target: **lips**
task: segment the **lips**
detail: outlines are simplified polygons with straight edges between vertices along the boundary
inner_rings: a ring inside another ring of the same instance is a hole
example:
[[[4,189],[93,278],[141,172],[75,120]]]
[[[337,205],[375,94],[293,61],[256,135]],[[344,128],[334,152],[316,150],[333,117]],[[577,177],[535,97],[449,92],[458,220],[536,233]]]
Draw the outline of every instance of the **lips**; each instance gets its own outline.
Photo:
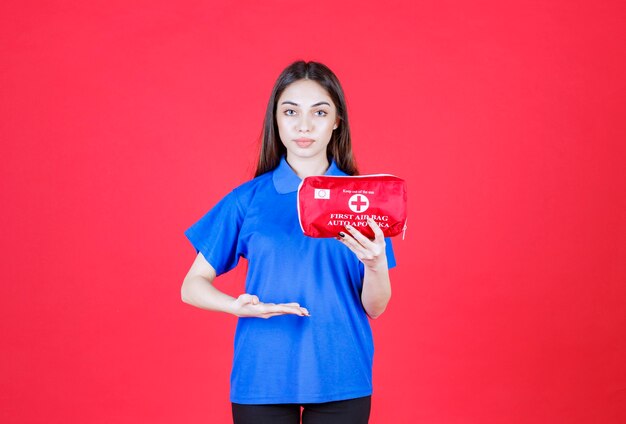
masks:
[[[307,138],[300,138],[294,140],[299,147],[304,148],[311,146],[315,141],[315,140]]]

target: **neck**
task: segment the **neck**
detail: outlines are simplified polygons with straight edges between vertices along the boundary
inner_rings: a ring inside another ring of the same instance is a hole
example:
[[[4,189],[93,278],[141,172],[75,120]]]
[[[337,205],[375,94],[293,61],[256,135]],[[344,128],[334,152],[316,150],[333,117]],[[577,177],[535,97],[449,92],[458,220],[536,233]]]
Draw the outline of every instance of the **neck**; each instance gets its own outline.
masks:
[[[309,176],[319,175],[323,175],[329,167],[329,163],[325,155],[319,158],[293,158],[288,155],[286,159],[287,162],[297,175],[302,179]]]

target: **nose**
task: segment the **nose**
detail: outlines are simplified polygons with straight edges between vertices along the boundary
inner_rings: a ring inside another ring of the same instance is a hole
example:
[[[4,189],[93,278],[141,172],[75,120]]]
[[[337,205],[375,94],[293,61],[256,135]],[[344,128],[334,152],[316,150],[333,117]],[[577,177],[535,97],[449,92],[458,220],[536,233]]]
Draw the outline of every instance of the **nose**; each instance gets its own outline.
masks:
[[[305,113],[300,119],[297,124],[298,131],[303,133],[308,132],[311,130],[312,123],[309,118]]]

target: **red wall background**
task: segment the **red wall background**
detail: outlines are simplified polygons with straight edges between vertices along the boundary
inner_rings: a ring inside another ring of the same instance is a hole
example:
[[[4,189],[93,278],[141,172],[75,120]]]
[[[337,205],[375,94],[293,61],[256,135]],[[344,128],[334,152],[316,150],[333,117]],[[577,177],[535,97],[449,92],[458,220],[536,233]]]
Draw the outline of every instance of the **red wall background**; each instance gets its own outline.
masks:
[[[0,158],[2,283],[0,287],[0,420],[4,423],[229,423],[228,383],[235,318],[190,307],[180,301],[180,285],[195,255],[182,232],[234,186],[248,179],[252,173],[265,104],[279,71],[295,59],[321,60],[337,73],[347,93],[357,158],[364,173],[391,172],[408,180],[410,216],[406,240],[394,243],[399,265],[392,273],[394,295],[387,312],[373,324],[376,342],[373,423],[622,423],[626,421],[626,89],[626,7],[622,1],[482,1],[290,2],[114,1],[103,2],[13,1],[0,5]],[[240,268],[218,280],[221,289],[238,295],[245,272]]]

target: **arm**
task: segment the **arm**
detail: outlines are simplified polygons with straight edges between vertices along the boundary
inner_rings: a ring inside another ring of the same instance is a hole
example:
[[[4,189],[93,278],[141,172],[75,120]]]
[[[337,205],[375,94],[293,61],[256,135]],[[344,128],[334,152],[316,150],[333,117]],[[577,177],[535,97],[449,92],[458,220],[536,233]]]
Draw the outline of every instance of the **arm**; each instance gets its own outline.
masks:
[[[380,316],[385,310],[391,298],[391,287],[384,249],[383,249],[384,263],[376,269],[365,266],[365,272],[363,286],[361,297],[362,303],[367,314],[374,319]]]
[[[386,256],[384,235],[382,231],[376,223],[372,220],[368,218],[368,223],[374,232],[375,236],[374,240],[370,240],[351,226],[347,226],[348,234],[342,232],[338,239],[354,252],[365,267],[363,285],[361,296],[361,301],[368,316],[373,319],[379,317],[385,310],[391,296],[391,287]]]
[[[309,316],[308,311],[296,303],[277,304],[260,302],[257,296],[249,294],[242,294],[236,299],[222,292],[213,286],[213,282],[216,277],[216,271],[199,252],[184,280],[181,289],[181,297],[183,302],[202,309],[229,313],[239,317],[253,317],[268,318],[279,315],[291,314],[302,316]]]

